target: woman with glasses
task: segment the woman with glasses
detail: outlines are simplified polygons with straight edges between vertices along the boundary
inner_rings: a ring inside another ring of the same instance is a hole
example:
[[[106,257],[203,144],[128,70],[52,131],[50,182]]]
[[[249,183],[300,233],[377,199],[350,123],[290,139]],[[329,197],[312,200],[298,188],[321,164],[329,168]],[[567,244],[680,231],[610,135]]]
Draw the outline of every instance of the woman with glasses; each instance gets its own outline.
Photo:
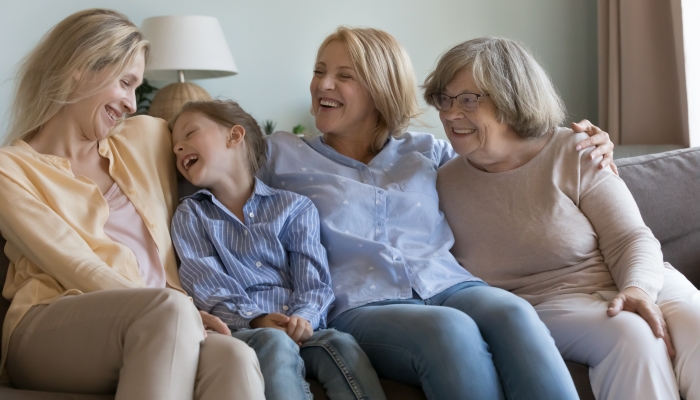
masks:
[[[408,55],[392,36],[380,30],[340,28],[324,40],[319,49],[310,86],[313,113],[321,136],[302,138],[283,132],[274,133],[269,141],[266,167],[260,177],[273,187],[294,191],[310,198],[319,210],[322,242],[327,249],[336,303],[329,315],[329,326],[354,335],[380,376],[422,387],[429,399],[578,399],[568,371],[544,325],[527,302],[508,292],[488,285],[461,267],[449,251],[455,239],[439,208],[436,188],[437,168],[456,156],[449,144],[430,135],[405,132],[411,119],[419,113],[415,93],[415,79]],[[604,144],[601,154],[612,149],[604,133],[590,139]]]
[[[590,150],[575,150],[576,143],[587,136],[558,127],[565,117],[564,105],[544,70],[527,51],[510,39],[480,38],[461,43],[446,53],[425,82],[425,99],[436,108],[457,157],[439,170],[437,183],[441,206],[456,238],[451,252],[460,264],[492,286],[505,289],[530,302],[549,330],[564,359],[589,365],[592,388],[597,399],[679,399],[679,393],[686,399],[700,399],[700,293],[684,276],[663,261],[659,243],[645,225],[632,196],[622,180],[608,168],[600,169]]]

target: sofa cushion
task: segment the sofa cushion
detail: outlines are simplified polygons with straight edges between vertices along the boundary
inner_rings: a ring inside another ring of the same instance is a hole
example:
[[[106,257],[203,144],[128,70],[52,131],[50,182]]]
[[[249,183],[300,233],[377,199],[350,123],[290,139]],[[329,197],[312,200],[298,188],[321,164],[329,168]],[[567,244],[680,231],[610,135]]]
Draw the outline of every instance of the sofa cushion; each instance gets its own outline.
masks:
[[[700,284],[700,147],[616,160],[620,175],[636,200],[644,220],[661,244],[665,260],[685,275],[697,288]]]

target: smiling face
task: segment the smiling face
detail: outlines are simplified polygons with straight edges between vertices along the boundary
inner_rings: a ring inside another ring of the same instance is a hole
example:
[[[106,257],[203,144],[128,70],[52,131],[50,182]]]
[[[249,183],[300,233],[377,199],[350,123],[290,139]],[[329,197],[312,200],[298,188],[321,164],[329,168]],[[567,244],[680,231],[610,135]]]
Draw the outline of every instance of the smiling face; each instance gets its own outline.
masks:
[[[187,111],[180,115],[173,127],[173,150],[177,158],[177,168],[186,179],[196,186],[210,188],[226,175],[231,164],[228,152],[230,145],[229,137],[230,129],[217,123],[199,112],[194,111],[190,112]],[[243,128],[238,125],[234,127]]]
[[[504,123],[499,122],[496,116],[496,109],[488,97],[481,97],[478,111],[468,112],[461,109],[456,100],[454,100],[450,109],[445,111],[439,110],[439,116],[447,136],[456,152],[460,155],[465,156],[486,148],[510,130],[510,126]],[[481,94],[482,92],[474,81],[471,71],[467,68],[462,68],[445,87],[442,93],[452,97],[464,93],[470,93]]]
[[[142,83],[145,64],[143,53],[135,58],[134,62],[110,84],[98,92],[66,106],[64,110],[76,123],[81,135],[84,139],[96,141],[107,137],[110,129],[114,127],[119,120],[136,111],[135,89]],[[88,92],[95,83],[107,79],[111,71],[104,70],[87,79],[77,90],[78,96],[82,93]]]
[[[370,137],[373,133],[377,122],[378,113],[371,95],[358,80],[358,75],[353,67],[349,54],[342,43],[334,40],[329,43],[320,53],[314,69],[314,75],[310,85],[313,112],[317,129],[323,133],[357,138],[358,135]]]

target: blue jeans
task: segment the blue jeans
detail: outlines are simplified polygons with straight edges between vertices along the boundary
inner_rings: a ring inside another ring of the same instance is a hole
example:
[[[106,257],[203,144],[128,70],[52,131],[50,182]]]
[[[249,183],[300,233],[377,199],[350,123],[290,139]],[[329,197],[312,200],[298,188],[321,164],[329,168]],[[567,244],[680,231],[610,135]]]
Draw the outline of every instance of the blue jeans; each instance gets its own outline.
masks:
[[[313,399],[304,377],[317,379],[323,386],[328,397],[333,400],[386,400],[379,379],[368,358],[351,335],[331,329],[319,330],[300,347],[283,331],[272,328],[238,330],[231,335],[245,342],[256,351],[265,383],[265,396],[267,400],[300,400]]]
[[[377,372],[382,377],[422,387],[428,399],[557,399],[578,399],[577,392],[567,368],[546,327],[530,304],[512,293],[477,282],[463,282],[425,300],[414,294],[414,299],[381,301],[346,311],[331,321],[331,327],[352,334],[368,356]]]

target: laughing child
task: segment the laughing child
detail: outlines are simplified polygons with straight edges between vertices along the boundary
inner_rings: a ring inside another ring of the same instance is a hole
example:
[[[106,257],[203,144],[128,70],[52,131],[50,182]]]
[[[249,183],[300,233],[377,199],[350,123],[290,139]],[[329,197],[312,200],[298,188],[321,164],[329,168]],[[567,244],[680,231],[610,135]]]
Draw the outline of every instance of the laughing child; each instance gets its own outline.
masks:
[[[264,157],[266,145],[257,122],[233,101],[188,102],[171,123],[178,169],[186,179],[201,190],[183,199],[172,220],[173,241],[181,262],[179,273],[183,288],[192,296],[197,307],[221,319],[232,330],[232,336],[247,342],[257,353],[265,382],[265,395],[268,400],[307,399],[311,398],[305,375],[319,380],[331,399],[385,399],[379,380],[368,359],[351,335],[326,328],[326,317],[334,299],[325,250],[320,242],[319,215],[309,198],[287,191],[272,189],[254,176]]]

